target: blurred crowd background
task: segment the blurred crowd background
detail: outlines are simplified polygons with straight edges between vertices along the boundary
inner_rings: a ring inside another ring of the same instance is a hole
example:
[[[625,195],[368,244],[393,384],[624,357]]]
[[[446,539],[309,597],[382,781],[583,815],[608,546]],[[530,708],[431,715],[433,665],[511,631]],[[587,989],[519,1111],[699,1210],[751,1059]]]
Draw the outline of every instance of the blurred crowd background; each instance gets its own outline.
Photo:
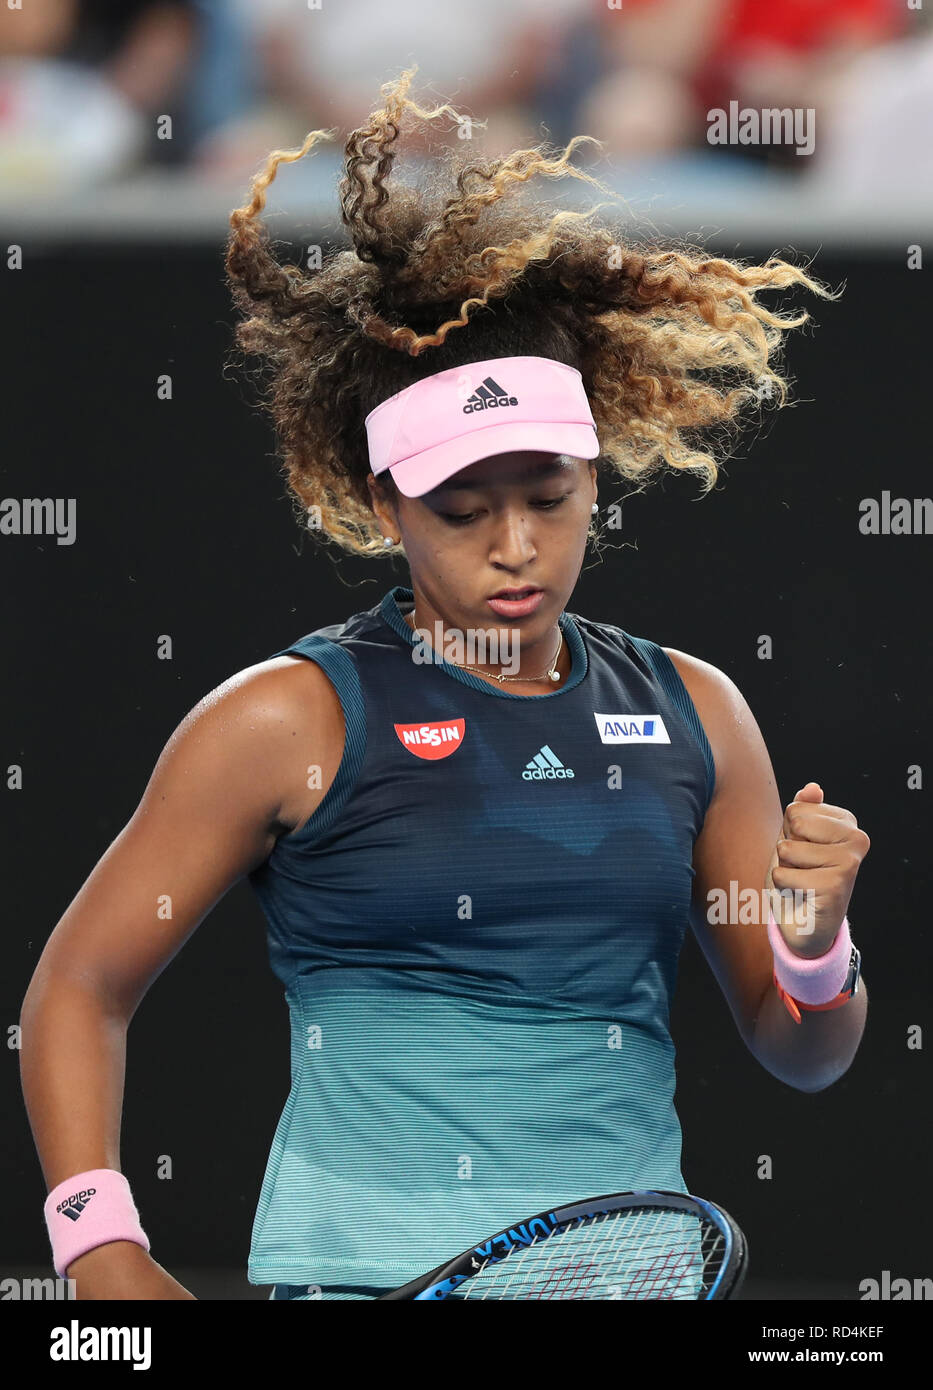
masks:
[[[909,198],[933,181],[933,0],[735,0],[474,0],[468,5],[415,0],[227,0],[15,0],[0,6],[0,194],[10,211],[10,199],[113,184],[159,168],[203,186],[241,186],[271,148],[292,146],[314,127],[338,128],[334,146],[380,102],[379,86],[414,60],[419,65],[413,94],[426,105],[446,100],[483,123],[483,151],[497,153],[544,138],[562,144],[580,132],[600,138],[613,160],[662,171],[669,186],[710,179],[736,183],[817,182],[843,196]],[[708,112],[734,102],[743,107],[813,109],[816,136],[812,154],[800,155],[791,145],[711,145]]]

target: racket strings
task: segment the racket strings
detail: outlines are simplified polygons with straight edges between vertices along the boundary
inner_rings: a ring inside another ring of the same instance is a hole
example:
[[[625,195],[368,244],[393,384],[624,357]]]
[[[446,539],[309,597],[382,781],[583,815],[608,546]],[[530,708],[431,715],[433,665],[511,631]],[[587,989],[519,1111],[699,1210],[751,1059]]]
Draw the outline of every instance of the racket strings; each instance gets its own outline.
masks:
[[[572,1221],[550,1236],[537,1234],[525,1245],[513,1247],[503,1259],[487,1259],[457,1291],[460,1298],[649,1300],[701,1299],[718,1275],[725,1253],[725,1240],[720,1230],[706,1218],[692,1213],[645,1206],[591,1214]]]

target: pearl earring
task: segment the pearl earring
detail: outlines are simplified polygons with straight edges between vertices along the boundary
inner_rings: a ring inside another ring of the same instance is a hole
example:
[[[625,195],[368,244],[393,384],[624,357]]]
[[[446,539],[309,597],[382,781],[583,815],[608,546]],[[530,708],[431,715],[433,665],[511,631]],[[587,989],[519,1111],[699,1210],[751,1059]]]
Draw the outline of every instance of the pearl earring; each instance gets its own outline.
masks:
[[[395,542],[393,538],[387,536],[383,538],[383,542],[385,547],[389,547],[394,546]]]
[[[591,512],[595,514],[599,511],[598,503],[594,502],[591,507]]]

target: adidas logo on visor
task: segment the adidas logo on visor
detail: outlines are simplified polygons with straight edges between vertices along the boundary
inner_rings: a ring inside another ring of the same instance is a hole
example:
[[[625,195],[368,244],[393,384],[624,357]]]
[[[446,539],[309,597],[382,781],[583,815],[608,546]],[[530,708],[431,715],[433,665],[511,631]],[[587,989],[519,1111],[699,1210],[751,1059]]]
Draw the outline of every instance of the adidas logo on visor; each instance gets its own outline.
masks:
[[[479,387],[471,394],[463,408],[463,413],[470,413],[495,408],[503,408],[517,405],[518,401],[516,397],[509,395],[491,376],[487,376]]]

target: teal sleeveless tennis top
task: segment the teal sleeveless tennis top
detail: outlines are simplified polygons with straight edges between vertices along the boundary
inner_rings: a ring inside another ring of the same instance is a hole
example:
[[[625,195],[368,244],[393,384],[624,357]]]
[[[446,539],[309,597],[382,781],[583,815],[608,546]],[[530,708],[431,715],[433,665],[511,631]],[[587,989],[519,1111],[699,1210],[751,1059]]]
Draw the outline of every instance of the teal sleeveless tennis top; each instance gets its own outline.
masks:
[[[526,1216],[591,1195],[652,1187],[684,1191],[669,1008],[691,898],[693,847],[714,789],[714,760],[700,720],[674,665],[657,644],[565,611],[558,618],[573,664],[562,688],[524,697],[440,659],[403,621],[414,594],[397,585],[375,607],[305,636],[282,652],[318,662],[340,697],[346,728],[342,762],[323,802],[297,834],[283,837],[249,879],[266,915],[269,964],[284,985],[291,1021],[291,1087],[273,1138],[252,1231],[249,1282],[392,1288]]]

